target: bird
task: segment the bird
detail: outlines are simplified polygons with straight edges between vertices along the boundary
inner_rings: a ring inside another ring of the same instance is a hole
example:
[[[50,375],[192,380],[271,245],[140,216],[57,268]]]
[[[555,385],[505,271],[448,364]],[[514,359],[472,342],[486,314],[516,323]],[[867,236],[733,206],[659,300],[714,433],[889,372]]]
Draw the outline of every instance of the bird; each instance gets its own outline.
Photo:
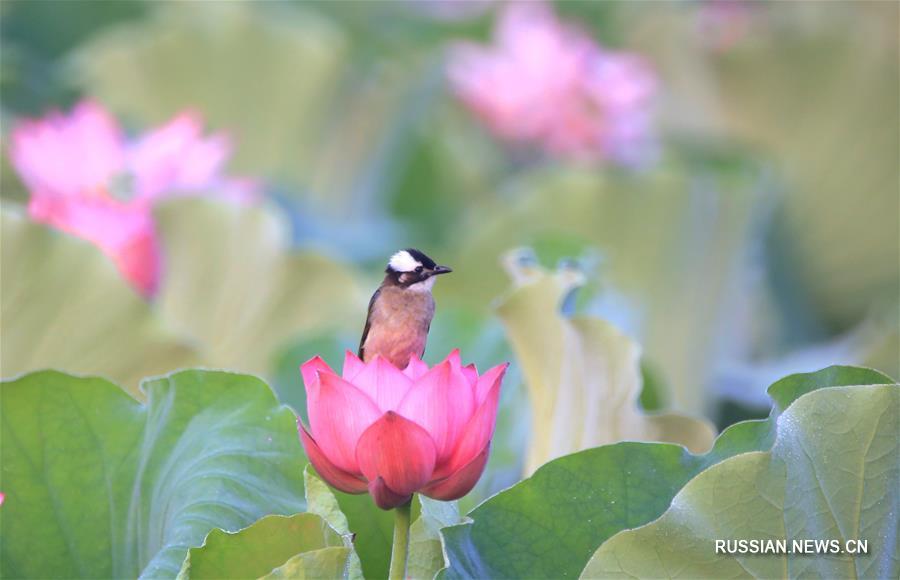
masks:
[[[370,299],[367,318],[360,342],[358,356],[367,363],[379,355],[401,370],[407,367],[413,355],[419,358],[423,356],[435,308],[432,288],[436,280],[436,276],[452,272],[451,268],[437,264],[422,252],[414,248],[405,248],[393,254],[387,264],[383,281]]]

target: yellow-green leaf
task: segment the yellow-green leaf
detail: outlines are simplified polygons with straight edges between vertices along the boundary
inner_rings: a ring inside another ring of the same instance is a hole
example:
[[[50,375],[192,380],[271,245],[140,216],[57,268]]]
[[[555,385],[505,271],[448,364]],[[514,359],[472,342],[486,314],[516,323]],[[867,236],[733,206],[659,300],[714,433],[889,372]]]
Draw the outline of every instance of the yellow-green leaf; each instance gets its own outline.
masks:
[[[356,495],[333,491],[318,476],[309,464],[304,472],[308,510],[321,516],[344,537],[344,545],[353,549],[350,555],[346,570],[347,577],[353,579],[362,577],[377,578],[388,575],[393,525],[393,512],[378,509],[368,494]]]
[[[420,517],[410,526],[409,553],[407,564],[407,578],[422,580],[430,580],[446,565],[443,553],[443,540],[440,532],[441,528],[457,524],[462,521],[456,501],[447,502],[439,501],[419,495],[417,497],[420,504]]]
[[[203,545],[189,550],[178,576],[178,580],[201,579],[218,580],[228,578],[253,580],[268,574],[298,556],[307,556],[299,563],[291,563],[292,567],[305,568],[319,560],[318,556],[309,556],[324,548],[339,547],[345,561],[349,550],[342,547],[342,537],[319,516],[307,512],[290,516],[266,516],[244,529],[231,533],[218,529],[212,530],[205,539]],[[334,559],[325,557],[324,562],[330,564]]]
[[[16,208],[4,204],[2,208],[2,253],[3,273],[0,294],[0,319],[2,323],[3,346],[0,357],[3,377],[10,377],[23,372],[51,368],[82,374],[102,375],[120,384],[136,398],[143,399],[137,383],[145,376],[162,374],[198,362],[198,354],[155,317],[151,306],[138,295],[122,277],[110,259],[91,243],[31,221]]]
[[[310,251],[294,252],[289,249],[288,229],[279,213],[267,207],[246,207],[200,199],[188,199],[165,204],[157,212],[164,257],[165,271],[157,301],[161,315],[173,328],[196,343],[205,364],[261,374],[269,371],[279,348],[292,337],[347,325],[357,325],[364,317],[364,299],[350,270],[322,254]]]
[[[341,578],[344,572],[346,559],[350,550],[345,547],[333,547],[299,554],[291,558],[284,564],[263,577],[262,580],[279,580],[283,579],[298,580],[317,580]]]
[[[605,321],[590,317],[566,318],[560,311],[563,300],[583,282],[579,273],[565,270],[552,274],[536,266],[523,265],[520,254],[514,251],[506,260],[516,285],[497,307],[525,378],[532,408],[532,434],[526,467],[528,474],[549,460],[584,449],[626,440],[649,441],[665,441],[679,443],[696,453],[706,451],[713,442],[714,432],[708,422],[675,414],[646,415],[639,410],[638,404],[642,383],[639,346]]]
[[[350,528],[348,519],[341,509],[336,497],[329,487],[318,477],[312,466],[308,464],[304,470],[304,484],[307,503],[307,511],[324,519],[334,530],[340,534],[343,540],[343,544],[349,551],[346,564],[346,577],[351,580],[363,578],[360,559],[354,547],[354,535]]]
[[[603,258],[604,283],[625,294],[634,309],[635,323],[648,357],[656,362],[671,384],[670,403],[672,409],[692,414],[705,413],[711,399],[702,386],[708,384],[719,345],[716,340],[722,328],[737,322],[742,297],[732,290],[742,277],[740,267],[756,220],[767,205],[757,168],[734,155],[723,155],[721,159],[698,155],[696,160],[682,156],[652,172],[633,178],[618,177],[597,169],[560,167],[530,171],[504,185],[503,196],[485,197],[471,207],[465,235],[459,241],[459,255],[446,259],[456,269],[454,274],[441,282],[446,299],[487,305],[508,283],[499,268],[491,268],[511,246],[573,246],[598,252]]]

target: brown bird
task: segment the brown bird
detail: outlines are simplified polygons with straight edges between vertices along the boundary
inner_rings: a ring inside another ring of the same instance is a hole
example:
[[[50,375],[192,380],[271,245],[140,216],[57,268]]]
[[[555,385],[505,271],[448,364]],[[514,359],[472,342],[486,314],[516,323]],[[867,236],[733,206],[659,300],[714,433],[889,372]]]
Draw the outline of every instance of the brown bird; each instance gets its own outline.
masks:
[[[389,260],[383,282],[373,295],[369,303],[368,314],[360,343],[358,355],[363,361],[369,361],[379,354],[401,370],[407,366],[412,355],[423,356],[431,323],[435,310],[435,304],[431,291],[435,281],[435,276],[451,272],[451,268],[439,265],[421,251],[409,247],[395,253]]]

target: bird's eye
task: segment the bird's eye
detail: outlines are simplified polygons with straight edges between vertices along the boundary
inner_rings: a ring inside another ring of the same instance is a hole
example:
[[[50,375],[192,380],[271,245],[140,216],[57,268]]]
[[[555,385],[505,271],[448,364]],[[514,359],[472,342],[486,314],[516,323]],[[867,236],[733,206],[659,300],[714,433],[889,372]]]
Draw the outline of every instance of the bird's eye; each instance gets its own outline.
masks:
[[[416,267],[414,271],[416,272],[414,273],[421,273],[423,270],[423,266],[420,265]]]

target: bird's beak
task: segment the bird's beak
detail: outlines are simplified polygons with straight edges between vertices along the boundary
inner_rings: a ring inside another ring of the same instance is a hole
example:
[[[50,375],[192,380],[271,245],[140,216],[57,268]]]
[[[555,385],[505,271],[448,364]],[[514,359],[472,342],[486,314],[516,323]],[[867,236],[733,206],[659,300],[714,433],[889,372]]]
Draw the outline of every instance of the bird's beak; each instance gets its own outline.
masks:
[[[452,272],[452,268],[445,266],[439,265],[434,267],[432,271],[432,275],[437,275],[444,274]]]

